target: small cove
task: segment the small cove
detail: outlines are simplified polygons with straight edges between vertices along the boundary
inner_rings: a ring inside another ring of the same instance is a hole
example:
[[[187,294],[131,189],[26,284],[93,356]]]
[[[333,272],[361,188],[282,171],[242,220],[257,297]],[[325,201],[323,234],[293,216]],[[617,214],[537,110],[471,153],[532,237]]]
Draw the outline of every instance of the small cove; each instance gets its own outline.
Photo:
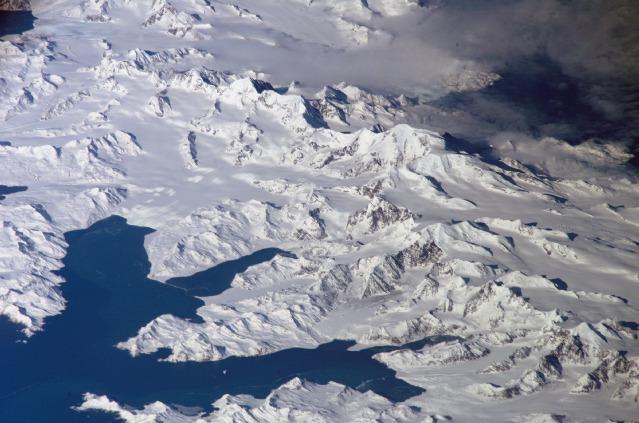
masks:
[[[0,11],[0,37],[13,34],[20,34],[34,28],[34,23],[36,18],[31,11]]]
[[[26,191],[28,187],[24,186],[14,186],[0,185],[0,200],[2,200],[6,198],[6,196],[12,194],[20,192]]]

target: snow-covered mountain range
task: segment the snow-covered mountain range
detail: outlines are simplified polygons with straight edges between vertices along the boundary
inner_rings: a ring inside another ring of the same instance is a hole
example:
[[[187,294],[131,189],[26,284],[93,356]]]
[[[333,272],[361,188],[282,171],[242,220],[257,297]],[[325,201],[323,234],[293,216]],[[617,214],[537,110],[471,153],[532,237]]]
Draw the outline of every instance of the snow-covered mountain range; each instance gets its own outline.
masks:
[[[535,146],[563,162],[547,165],[522,145],[499,149],[499,157],[466,153],[449,134],[436,133],[415,117],[417,95],[373,92],[341,81],[317,88],[301,73],[297,81],[285,79],[296,70],[294,59],[282,64],[290,43],[312,51],[355,51],[381,45],[393,46],[392,20],[434,8],[412,0],[135,0],[32,0],[36,29],[0,40],[0,185],[28,187],[0,201],[0,313],[19,325],[27,338],[47,329],[47,318],[65,311],[58,274],[66,249],[64,234],[116,213],[134,224],[157,229],[144,243],[151,262],[151,278],[161,281],[191,274],[269,246],[291,251],[239,274],[223,294],[204,298],[201,323],[160,315],[116,346],[135,356],[169,348],[168,361],[214,361],[233,356],[257,356],[294,347],[313,347],[334,339],[356,340],[357,346],[400,345],[434,335],[455,335],[455,341],[377,354],[374,358],[426,393],[399,404],[334,383],[321,385],[294,378],[261,400],[243,395],[222,397],[211,415],[189,416],[166,404],[152,403],[139,411],[89,392],[77,410],[110,410],[126,421],[600,421],[636,419],[639,382],[639,185],[633,175],[620,170],[631,155],[621,147],[586,142],[574,147],[556,139],[541,139]],[[479,90],[500,76],[461,64],[443,74],[438,90]]]

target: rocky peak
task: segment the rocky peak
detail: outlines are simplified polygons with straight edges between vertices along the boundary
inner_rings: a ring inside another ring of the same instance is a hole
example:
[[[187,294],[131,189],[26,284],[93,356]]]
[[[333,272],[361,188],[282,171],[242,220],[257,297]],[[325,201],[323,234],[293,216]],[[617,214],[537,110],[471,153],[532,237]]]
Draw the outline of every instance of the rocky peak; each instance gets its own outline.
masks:
[[[30,0],[0,0],[0,11],[27,11],[31,10],[31,4]]]

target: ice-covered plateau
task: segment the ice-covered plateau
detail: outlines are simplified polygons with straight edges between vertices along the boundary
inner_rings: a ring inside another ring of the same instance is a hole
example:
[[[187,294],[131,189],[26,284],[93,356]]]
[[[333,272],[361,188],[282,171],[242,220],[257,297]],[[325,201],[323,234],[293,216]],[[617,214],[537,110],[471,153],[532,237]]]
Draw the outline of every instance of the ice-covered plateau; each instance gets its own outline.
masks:
[[[377,95],[344,82],[309,93],[296,83],[281,83],[275,75],[233,68],[223,59],[225,47],[241,39],[247,46],[276,45],[289,37],[309,48],[357,48],[363,44],[388,42],[389,35],[371,25],[374,20],[415,12],[421,2],[405,0],[334,1],[58,0],[31,3],[38,22],[34,31],[0,40],[0,139],[1,185],[29,187],[0,201],[0,313],[20,325],[27,336],[46,328],[46,318],[65,311],[57,271],[65,254],[64,234],[117,212],[134,224],[156,228],[145,244],[152,266],[150,277],[160,281],[196,272],[266,247],[279,247],[295,255],[277,257],[237,275],[226,292],[206,299],[198,313],[205,323],[194,323],[169,315],[159,316],[117,346],[135,355],[170,349],[169,361],[218,360],[231,356],[255,356],[293,347],[312,347],[334,339],[353,339],[359,345],[399,345],[434,335],[451,335],[454,340],[413,350],[402,349],[374,356],[411,384],[425,388],[425,393],[399,404],[334,383],[320,385],[293,378],[263,400],[243,395],[220,398],[212,415],[187,416],[165,404],[155,402],[138,411],[88,392],[78,410],[97,409],[113,412],[126,421],[494,421],[496,407],[502,421],[578,421],[627,420],[635,417],[639,391],[638,290],[639,186],[633,179],[594,170],[586,177],[557,174],[503,156],[496,161],[448,148],[445,137],[412,123],[407,112],[414,99]],[[620,150],[595,150],[588,143],[572,148],[556,140],[544,140],[546,146],[568,152],[583,169],[624,163],[628,154]],[[465,71],[446,80],[455,89],[474,89],[499,77]],[[289,25],[277,16],[286,10],[298,23]]]

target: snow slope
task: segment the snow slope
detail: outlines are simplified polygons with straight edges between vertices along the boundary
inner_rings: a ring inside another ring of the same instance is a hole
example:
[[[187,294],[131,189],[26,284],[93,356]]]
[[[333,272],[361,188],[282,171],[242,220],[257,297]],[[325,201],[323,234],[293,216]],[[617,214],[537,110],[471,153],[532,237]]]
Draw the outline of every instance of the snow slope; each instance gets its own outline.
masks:
[[[637,325],[639,297],[639,186],[633,176],[619,171],[628,153],[591,146],[569,147],[559,140],[541,140],[548,153],[570,157],[571,168],[539,170],[506,156],[494,160],[452,149],[443,136],[417,125],[405,111],[418,100],[402,95],[380,95],[344,82],[318,88],[292,79],[312,79],[301,65],[280,73],[284,56],[290,65],[301,46],[311,52],[389,47],[395,35],[386,29],[385,21],[424,11],[416,1],[353,1],[59,0],[33,3],[37,29],[0,41],[0,139],[1,185],[27,185],[29,189],[0,201],[0,313],[21,325],[27,335],[46,328],[46,318],[64,311],[65,303],[58,288],[64,281],[55,275],[65,251],[63,234],[114,213],[158,230],[145,240],[154,279],[187,275],[269,246],[293,252],[297,258],[281,256],[238,275],[227,292],[206,299],[198,313],[205,323],[189,322],[170,315],[159,316],[117,346],[135,355],[170,348],[169,361],[219,360],[229,356],[254,356],[293,347],[313,347],[332,339],[354,339],[360,345],[402,344],[436,334],[457,335],[457,342],[378,354],[375,358],[427,392],[400,405],[335,384],[317,385],[296,379],[279,387],[265,401],[244,396],[221,398],[209,420],[256,421],[307,419],[381,421],[478,420],[558,421],[560,414],[576,421],[632,418],[639,394]],[[194,419],[158,402],[138,411],[88,393],[80,409],[108,409],[127,421],[188,421]],[[443,84],[454,90],[476,89],[498,78],[453,68]],[[270,60],[260,50],[274,53]]]

